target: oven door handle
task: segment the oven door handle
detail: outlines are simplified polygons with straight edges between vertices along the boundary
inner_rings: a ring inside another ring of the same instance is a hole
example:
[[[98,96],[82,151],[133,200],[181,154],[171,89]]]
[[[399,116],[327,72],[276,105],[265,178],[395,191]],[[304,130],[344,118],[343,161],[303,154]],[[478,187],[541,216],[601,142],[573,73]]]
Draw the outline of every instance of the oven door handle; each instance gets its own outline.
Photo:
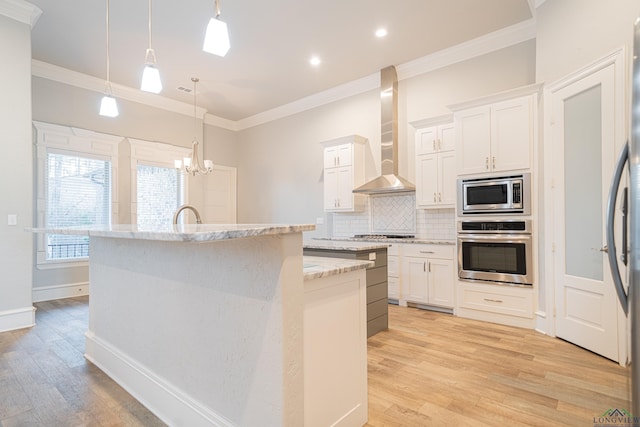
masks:
[[[627,142],[624,146],[617,161],[608,197],[606,213],[607,213],[606,226],[606,244],[609,249],[607,253],[612,276],[618,297],[626,316],[628,313],[628,295],[625,291],[622,281],[621,275],[616,257],[616,248],[614,232],[615,205],[624,167],[628,160],[629,143]],[[623,244],[622,253],[626,259],[626,235],[623,239]],[[623,227],[624,233],[627,227]],[[622,219],[626,222],[626,218]]]
[[[508,243],[523,243],[531,241],[531,234],[466,234],[458,233],[458,241],[463,242],[485,242]]]

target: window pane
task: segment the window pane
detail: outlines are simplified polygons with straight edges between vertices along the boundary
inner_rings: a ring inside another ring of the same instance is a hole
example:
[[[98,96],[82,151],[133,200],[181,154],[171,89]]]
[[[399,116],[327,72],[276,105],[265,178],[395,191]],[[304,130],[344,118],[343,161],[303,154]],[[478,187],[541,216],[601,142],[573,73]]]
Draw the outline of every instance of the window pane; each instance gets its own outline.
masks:
[[[48,177],[47,186],[46,227],[61,227],[87,225],[105,225],[110,223],[111,207],[111,166],[109,161],[99,160],[55,153],[47,153],[47,173]],[[47,250],[47,259],[63,259],[88,257],[88,236],[59,235],[49,234],[46,236]]]
[[[172,224],[173,217],[174,213],[182,203],[182,177],[175,168],[171,168],[142,165],[137,165],[137,224],[141,226],[147,226],[152,227]]]

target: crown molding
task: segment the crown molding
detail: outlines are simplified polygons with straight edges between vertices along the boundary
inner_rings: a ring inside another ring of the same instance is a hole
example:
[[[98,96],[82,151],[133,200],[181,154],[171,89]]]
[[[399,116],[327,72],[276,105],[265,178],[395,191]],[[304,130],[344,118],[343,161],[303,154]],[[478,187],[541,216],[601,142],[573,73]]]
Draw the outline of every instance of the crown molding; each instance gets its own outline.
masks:
[[[255,115],[238,121],[239,130],[245,129],[289,116],[299,113],[349,97],[375,89],[379,88],[380,82],[380,78],[378,73],[376,73],[335,87],[303,98],[298,100]]]
[[[25,24],[30,25],[32,29],[43,12],[36,6],[23,0],[0,0],[0,14]]]
[[[467,60],[518,44],[536,37],[536,22],[534,18],[457,45],[452,47],[415,60],[397,66],[398,79],[402,80],[410,78]]]
[[[76,87],[100,93],[104,93],[105,87],[105,80],[61,67],[48,63],[33,59],[32,62],[32,75]],[[162,109],[192,117],[193,115],[193,104],[190,104],[149,93],[123,85],[119,85],[112,82],[111,84],[114,97]],[[199,106],[196,110],[197,117],[203,117],[207,110]]]
[[[460,103],[453,104],[446,106],[454,113],[459,111],[468,109],[519,97],[531,95],[535,93],[540,94],[544,86],[544,82],[542,82],[532,84],[511,89],[465,101]]]

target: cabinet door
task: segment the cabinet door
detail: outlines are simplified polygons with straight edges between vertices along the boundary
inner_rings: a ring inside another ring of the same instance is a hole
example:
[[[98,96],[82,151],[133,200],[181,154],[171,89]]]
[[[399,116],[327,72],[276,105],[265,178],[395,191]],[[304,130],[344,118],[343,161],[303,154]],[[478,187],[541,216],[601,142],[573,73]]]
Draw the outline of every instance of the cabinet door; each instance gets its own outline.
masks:
[[[401,299],[407,301],[428,304],[428,293],[427,284],[428,280],[426,268],[426,258],[412,257],[403,257],[402,262],[402,292]]]
[[[438,126],[438,147],[439,151],[451,151],[455,150],[455,132],[453,122],[448,124]]]
[[[336,147],[337,149],[337,166],[348,166],[353,164],[353,144],[343,144]]]
[[[495,171],[504,171],[522,169],[528,169],[530,165],[530,150],[532,138],[531,97],[525,97],[494,104],[491,108],[491,168]]]
[[[427,154],[433,153],[437,151],[437,142],[438,136],[437,127],[434,127],[418,129],[416,132],[416,146],[415,153],[416,155]]]
[[[450,260],[434,259],[428,259],[428,299],[430,304],[451,308],[454,306],[454,283],[453,262]]]
[[[350,166],[337,168],[338,179],[337,180],[337,188],[338,210],[352,210],[354,198],[352,193],[353,187],[353,168]]]
[[[324,168],[332,168],[337,166],[337,148],[336,146],[333,146],[329,147],[325,147],[324,150]]]
[[[337,191],[338,187],[338,168],[329,168],[324,170],[324,209],[328,211],[334,211],[337,207],[338,195]]]
[[[456,200],[456,181],[457,177],[456,168],[456,154],[453,150],[448,152],[443,152],[438,154],[438,180],[439,184],[438,201],[440,206],[445,207],[449,206],[451,207],[455,206]]]
[[[487,106],[467,110],[456,113],[455,120],[455,132],[457,159],[457,170],[459,175],[489,172],[490,142],[491,135],[490,128],[490,108]]]
[[[417,155],[416,162],[416,205],[419,207],[431,207],[437,204],[438,182],[438,173],[437,154]]]

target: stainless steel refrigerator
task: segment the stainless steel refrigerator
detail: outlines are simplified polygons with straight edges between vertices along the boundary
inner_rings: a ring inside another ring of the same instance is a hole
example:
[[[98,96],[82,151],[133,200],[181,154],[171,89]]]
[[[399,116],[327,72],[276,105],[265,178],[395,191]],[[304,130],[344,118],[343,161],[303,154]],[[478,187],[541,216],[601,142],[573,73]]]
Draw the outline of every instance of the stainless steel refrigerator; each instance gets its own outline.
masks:
[[[631,93],[632,97],[630,138],[619,156],[611,186],[607,208],[607,241],[609,262],[617,294],[621,304],[630,321],[631,386],[632,414],[640,417],[640,320],[638,316],[640,308],[640,293],[638,289],[640,285],[640,17],[634,25],[633,59]],[[626,290],[623,278],[620,273],[619,262],[627,266],[628,276],[628,286]],[[621,225],[614,224],[614,219],[617,201],[622,212]],[[618,245],[614,238],[614,230],[616,226],[622,227],[622,240]],[[628,170],[628,188],[624,182],[625,166]]]

